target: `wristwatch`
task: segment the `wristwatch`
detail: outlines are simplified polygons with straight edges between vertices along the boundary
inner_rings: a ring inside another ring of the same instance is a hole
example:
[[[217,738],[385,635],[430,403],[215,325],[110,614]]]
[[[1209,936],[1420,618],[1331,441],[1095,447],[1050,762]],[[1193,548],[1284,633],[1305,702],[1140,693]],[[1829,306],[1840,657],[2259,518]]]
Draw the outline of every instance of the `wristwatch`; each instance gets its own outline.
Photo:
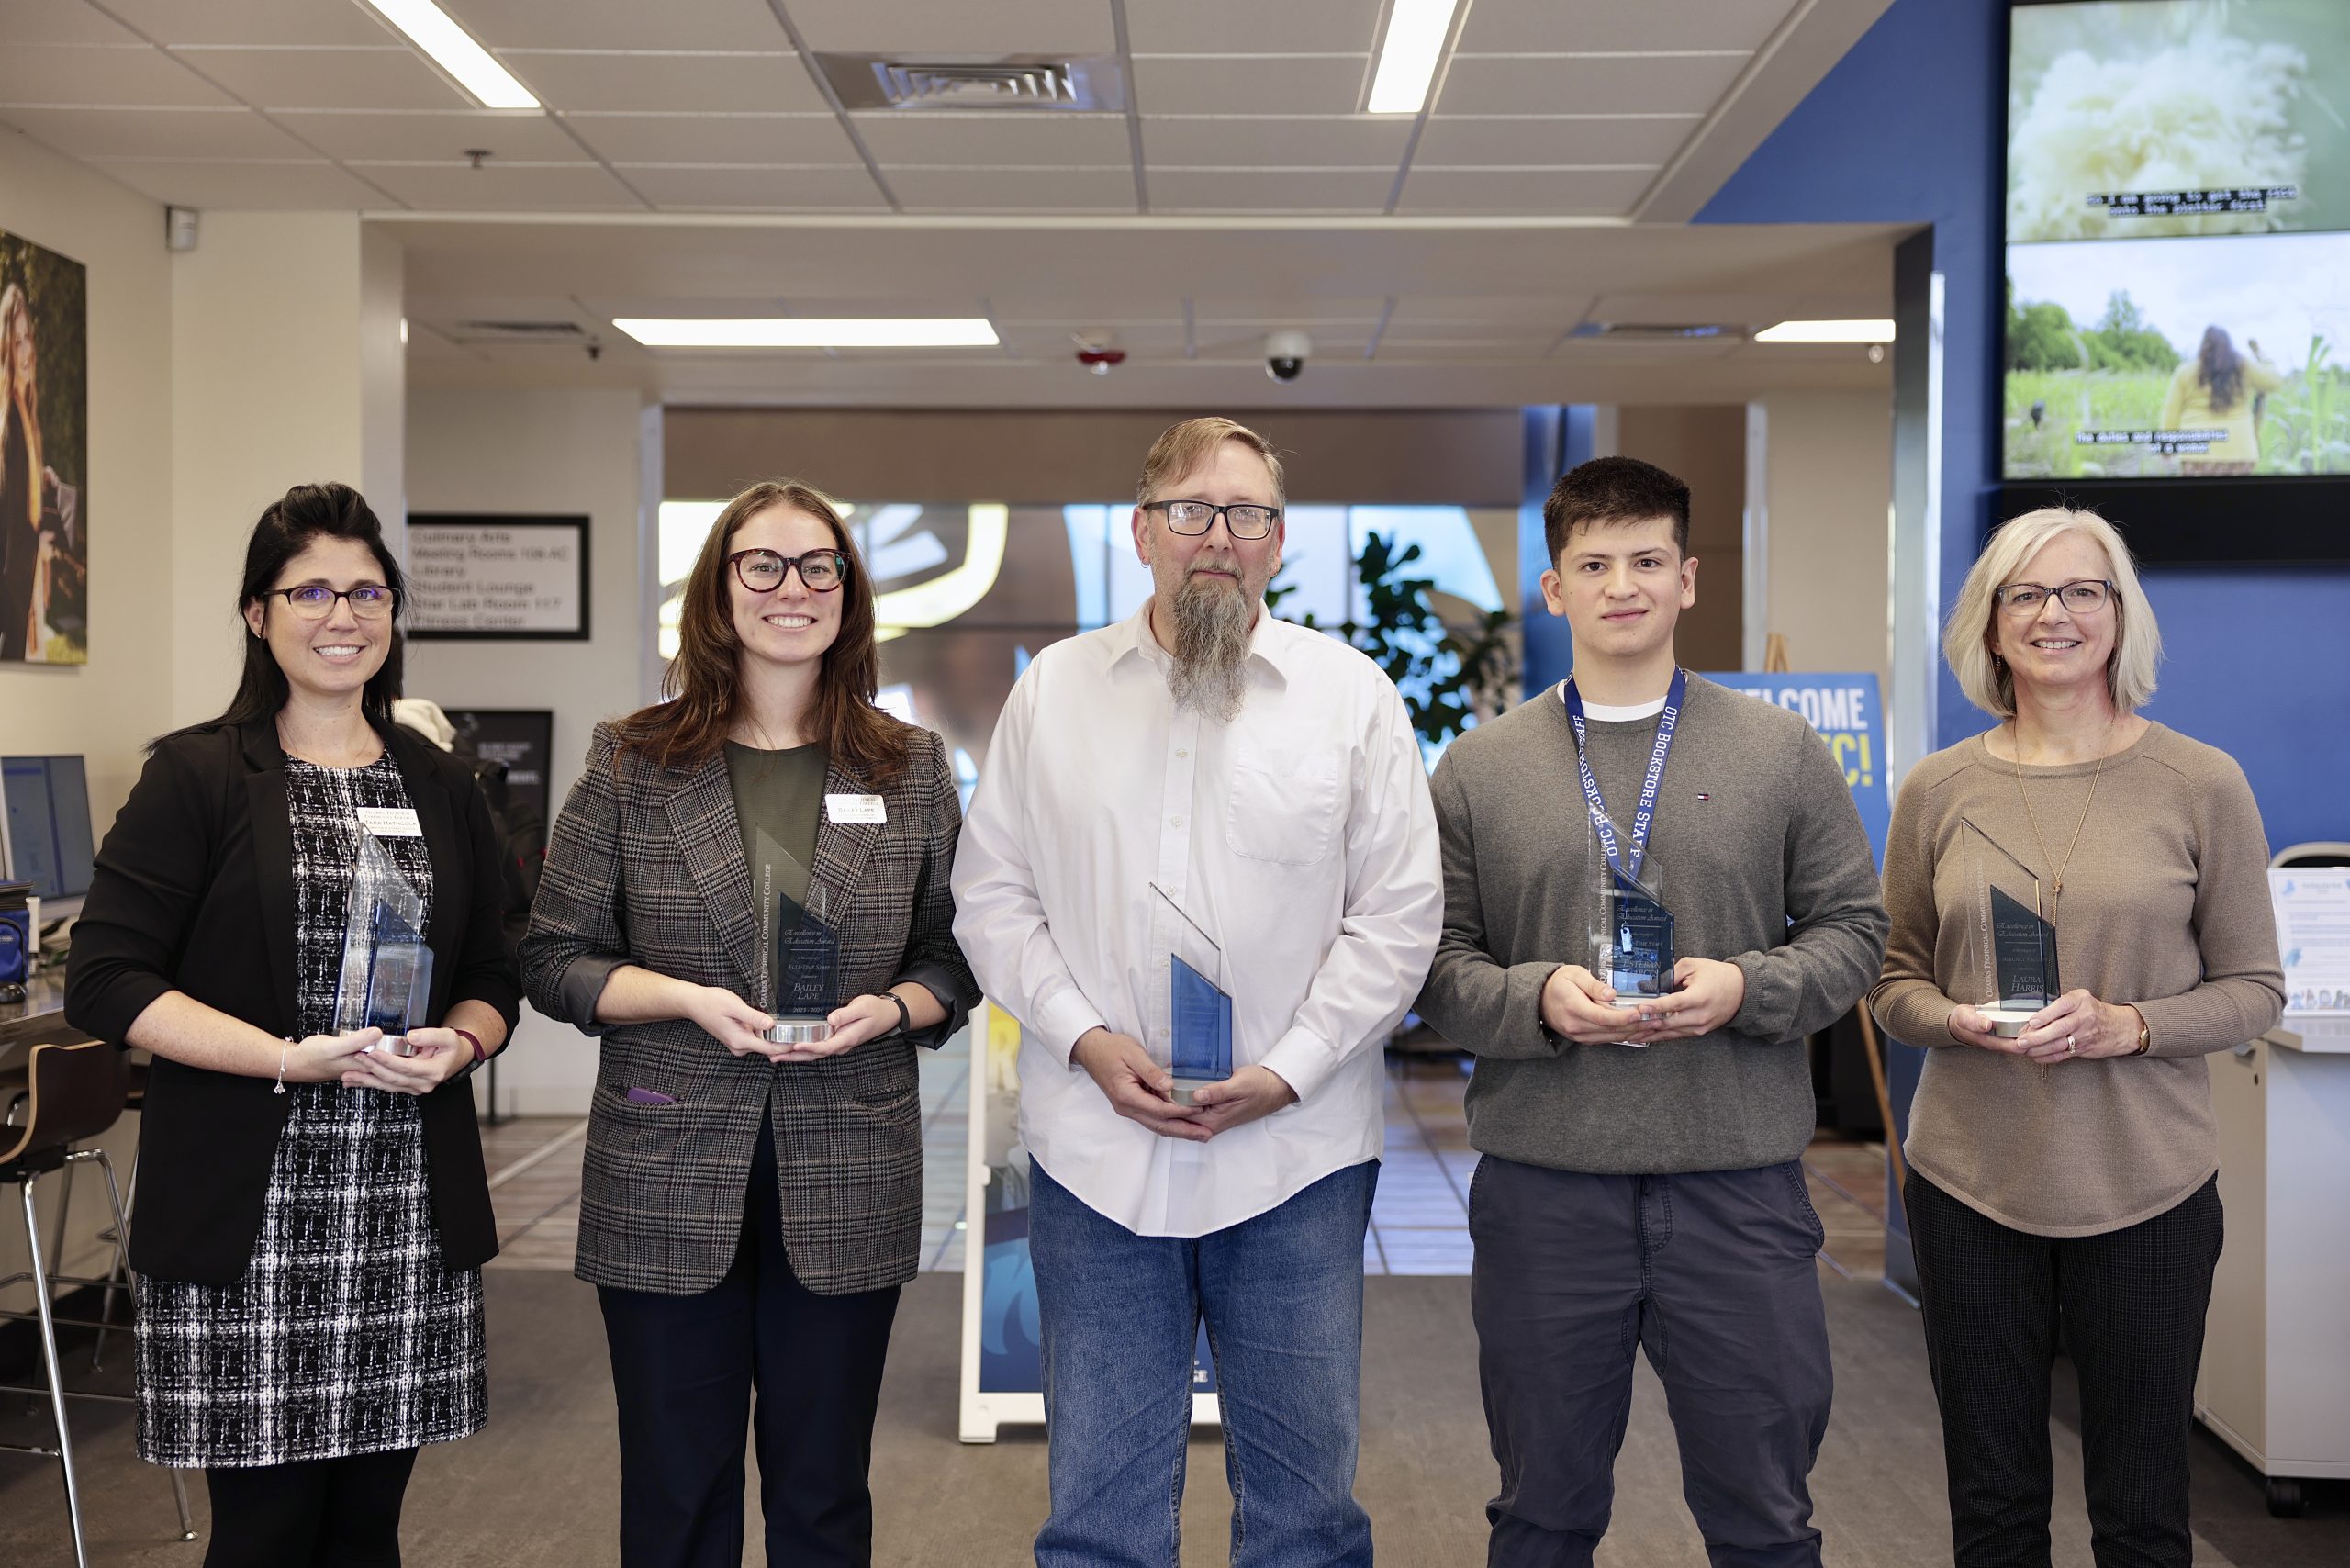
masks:
[[[900,1018],[897,1034],[902,1036],[912,1033],[910,1010],[904,999],[892,990],[882,993],[896,1004]]]

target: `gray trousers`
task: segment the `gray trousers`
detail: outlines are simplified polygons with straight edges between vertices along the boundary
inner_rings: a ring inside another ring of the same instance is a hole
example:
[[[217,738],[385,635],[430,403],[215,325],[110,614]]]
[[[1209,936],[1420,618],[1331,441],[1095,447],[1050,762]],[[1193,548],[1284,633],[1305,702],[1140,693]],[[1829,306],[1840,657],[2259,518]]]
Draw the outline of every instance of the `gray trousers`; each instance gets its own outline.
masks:
[[[1716,1568],[1817,1568],[1821,1557],[1807,1481],[1827,1426],[1832,1384],[1823,1306],[1813,1260],[1825,1237],[1796,1163],[1738,1171],[1623,1177],[1566,1172],[1487,1156],[1479,1162],[1472,1183],[1472,1299],[1483,1397],[1501,1490],[1489,1506],[1491,1568],[1587,1568],[1611,1518],[1614,1465],[1629,1417],[1635,1350],[1644,1350],[1664,1387],[1682,1459],[1684,1495]]]

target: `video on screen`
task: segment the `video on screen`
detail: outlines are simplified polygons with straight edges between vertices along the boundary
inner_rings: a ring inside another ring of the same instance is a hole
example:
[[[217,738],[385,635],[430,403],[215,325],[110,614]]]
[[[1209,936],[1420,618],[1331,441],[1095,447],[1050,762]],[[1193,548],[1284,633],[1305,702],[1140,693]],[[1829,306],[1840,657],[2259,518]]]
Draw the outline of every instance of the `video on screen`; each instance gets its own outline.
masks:
[[[2350,330],[2350,0],[2088,0],[2020,7],[2011,15],[2002,466],[2008,478],[2156,478],[2350,474],[2350,385],[2337,362]]]

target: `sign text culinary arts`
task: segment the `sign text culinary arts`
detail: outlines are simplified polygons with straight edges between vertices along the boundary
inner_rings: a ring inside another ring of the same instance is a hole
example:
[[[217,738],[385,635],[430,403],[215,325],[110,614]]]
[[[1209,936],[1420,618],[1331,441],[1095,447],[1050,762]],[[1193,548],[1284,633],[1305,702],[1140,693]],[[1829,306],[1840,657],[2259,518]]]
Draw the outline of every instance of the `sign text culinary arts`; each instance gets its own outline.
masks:
[[[407,618],[411,635],[451,637],[584,638],[587,634],[587,544],[585,518],[517,518],[415,516],[410,521],[407,572],[410,599]]]

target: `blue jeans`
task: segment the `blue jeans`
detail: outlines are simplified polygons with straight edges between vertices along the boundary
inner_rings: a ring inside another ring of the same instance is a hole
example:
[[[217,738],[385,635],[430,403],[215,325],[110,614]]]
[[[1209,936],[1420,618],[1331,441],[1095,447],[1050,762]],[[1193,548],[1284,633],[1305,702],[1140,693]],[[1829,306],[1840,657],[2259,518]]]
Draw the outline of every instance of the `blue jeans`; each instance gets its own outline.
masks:
[[[1196,1338],[1204,1316],[1217,1379],[1234,1511],[1231,1560],[1236,1568],[1328,1568],[1371,1563],[1370,1519],[1352,1495],[1358,1449],[1363,1243],[1379,1168],[1374,1160],[1334,1172],[1264,1215],[1197,1238],[1141,1237],[1103,1217],[1033,1165],[1030,1243],[1040,1303],[1044,1394],[1048,1428],[1051,1513],[1035,1545],[1038,1568],[1170,1568],[1176,1563]]]

